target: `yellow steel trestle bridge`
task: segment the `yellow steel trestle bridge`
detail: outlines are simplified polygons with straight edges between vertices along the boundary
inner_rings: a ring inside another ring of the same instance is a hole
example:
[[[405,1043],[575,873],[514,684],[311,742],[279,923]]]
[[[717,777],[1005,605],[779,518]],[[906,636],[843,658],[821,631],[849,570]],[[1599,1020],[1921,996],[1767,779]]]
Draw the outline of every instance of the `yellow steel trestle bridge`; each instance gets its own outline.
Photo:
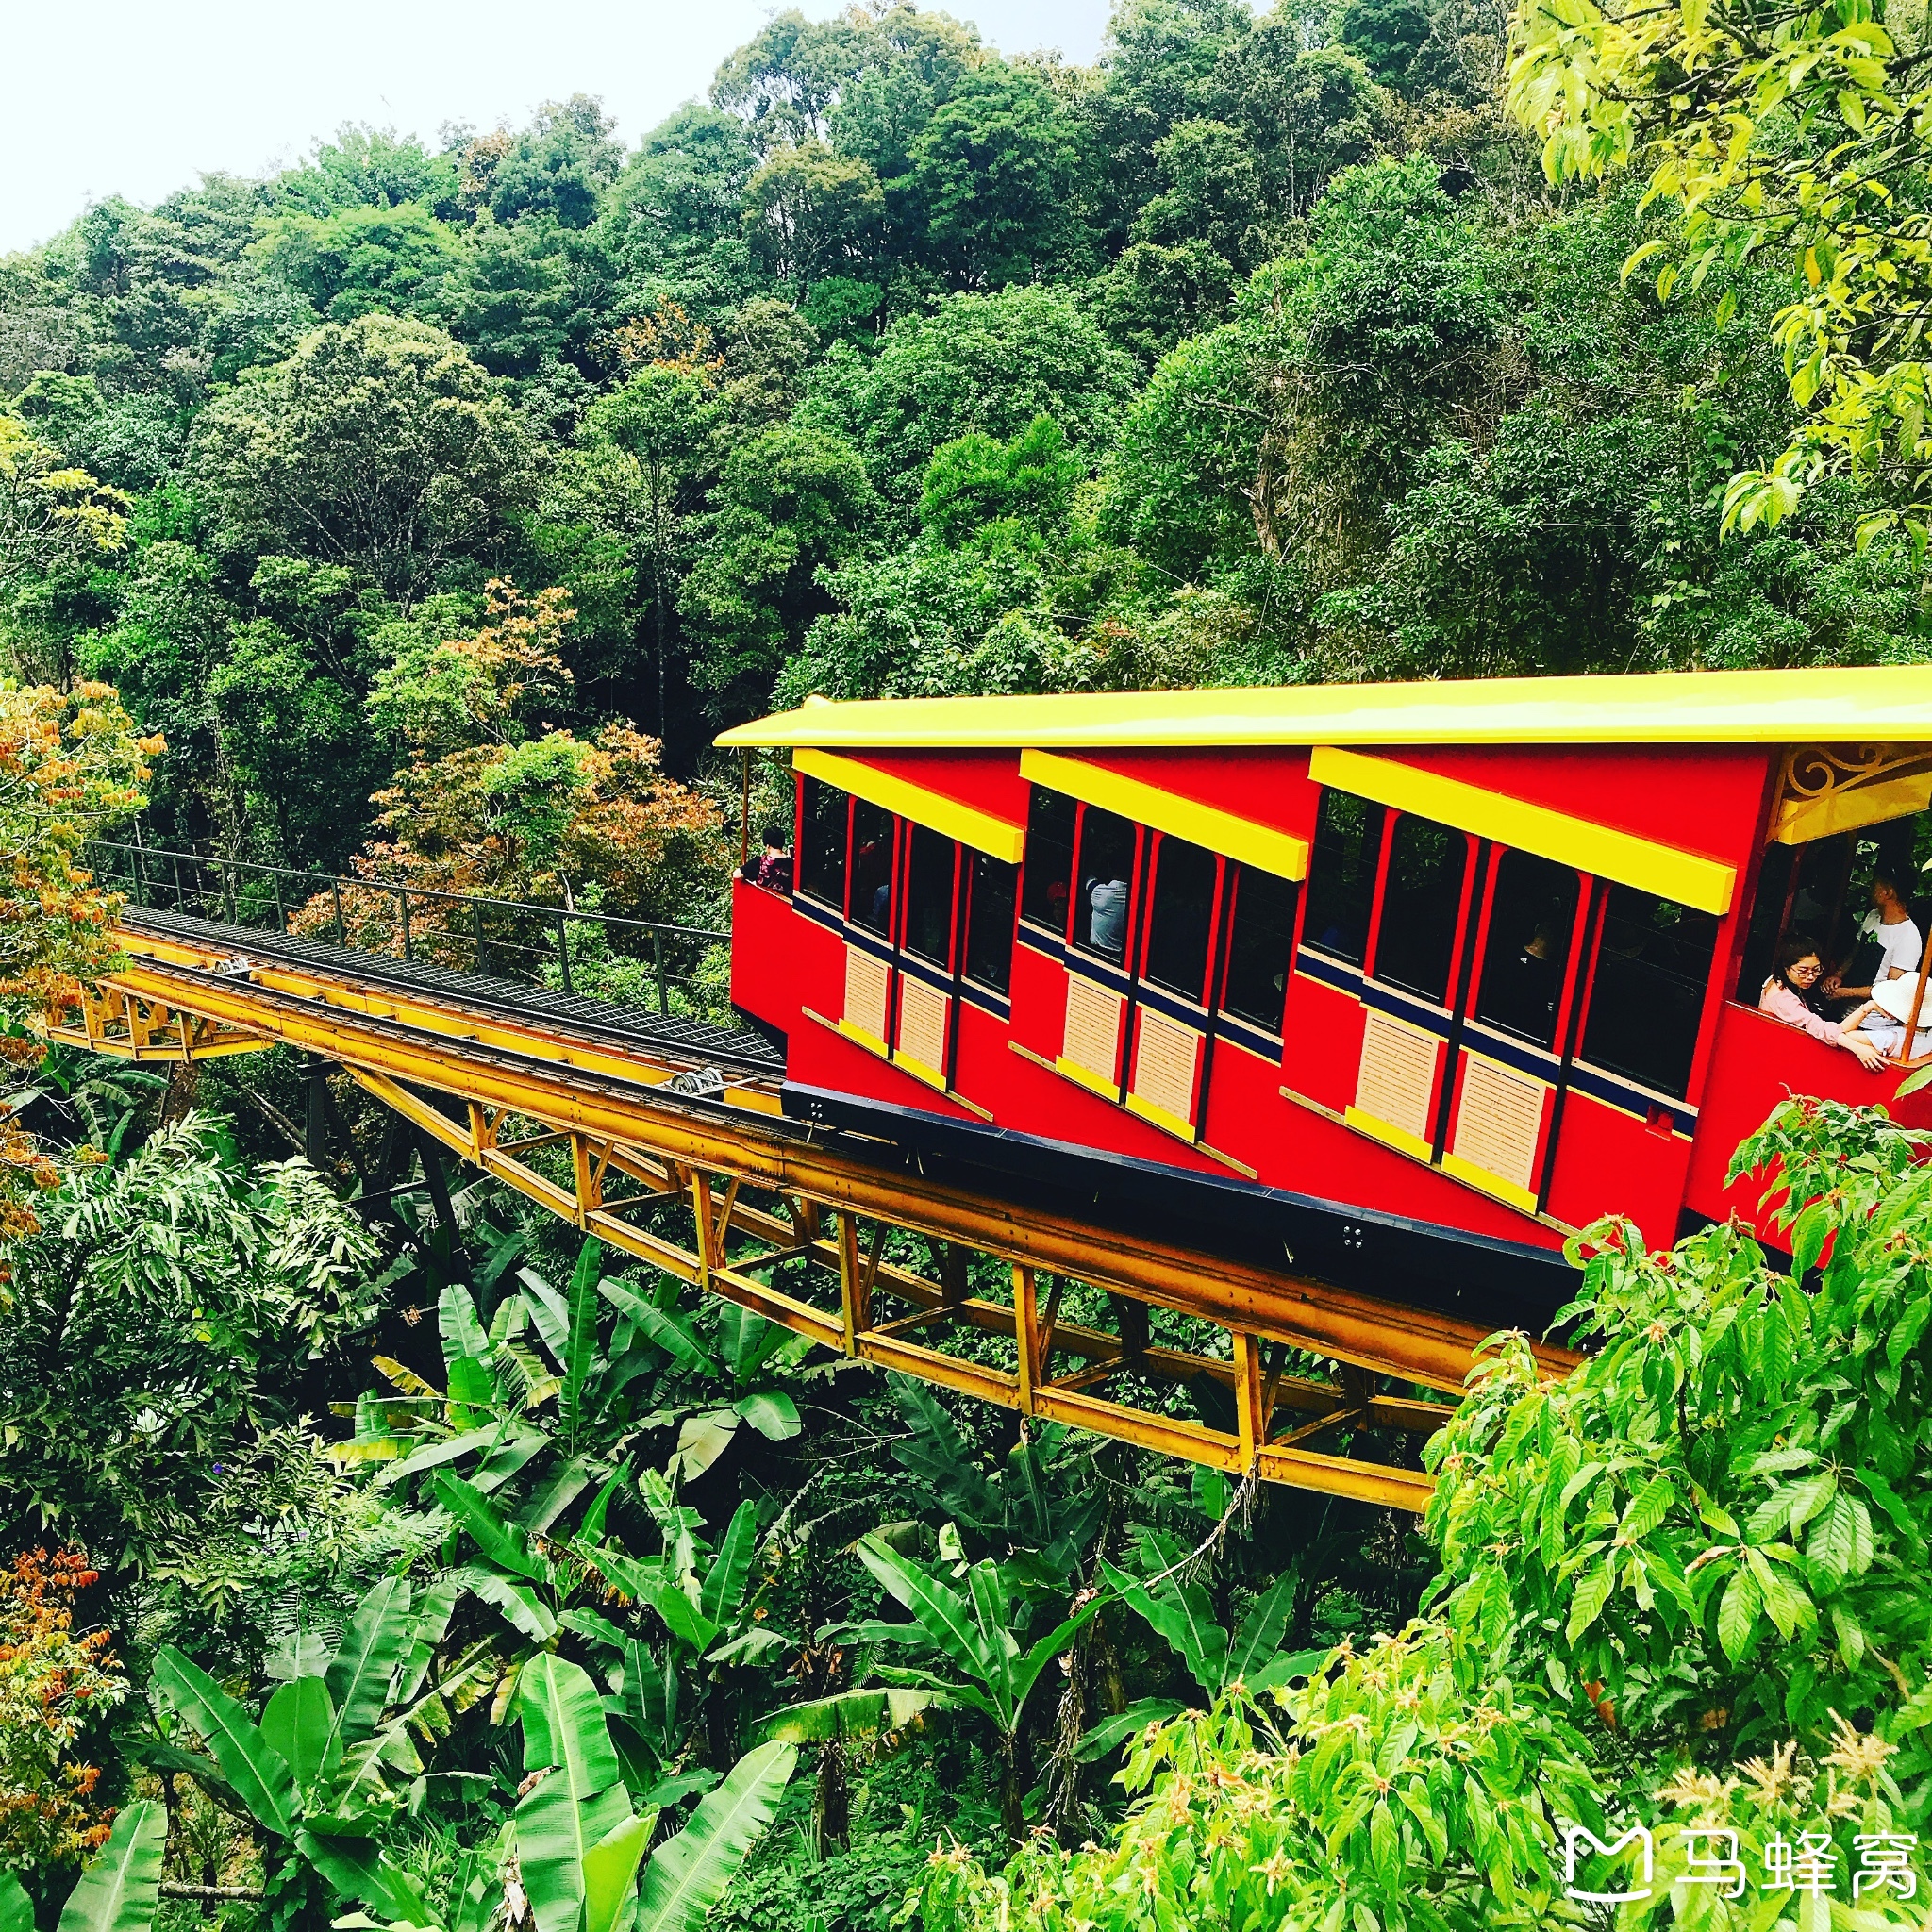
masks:
[[[63,1017],[57,1038],[134,1061],[189,1061],[286,1043],[338,1066],[422,1136],[427,1173],[443,1148],[615,1248],[846,1355],[1015,1408],[1214,1468],[1403,1510],[1424,1508],[1432,1485],[1414,1450],[1450,1411],[1421,1392],[1457,1391],[1485,1329],[1466,1320],[1127,1234],[1065,1209],[930,1178],[878,1141],[787,1118],[781,1110],[782,1062],[759,1036],[441,967],[130,903],[120,924],[125,964]],[[1217,1385],[1221,1428],[1132,1403],[1135,1386]],[[1210,1323],[1219,1335],[1193,1350],[1160,1345],[1149,1332],[1153,1307]],[[1060,1313],[1069,1279],[1104,1291],[1111,1325],[1077,1324]],[[973,1256],[996,1257],[1011,1300],[972,1292]],[[893,1230],[924,1237],[924,1273],[885,1258]],[[1326,1375],[1287,1373],[1295,1350],[1330,1363]],[[1003,1345],[956,1354],[945,1343],[989,1336]],[[1574,1358],[1547,1345],[1538,1351],[1553,1373]],[[239,907],[230,891],[197,903],[225,912]],[[398,951],[409,946],[407,897]]]

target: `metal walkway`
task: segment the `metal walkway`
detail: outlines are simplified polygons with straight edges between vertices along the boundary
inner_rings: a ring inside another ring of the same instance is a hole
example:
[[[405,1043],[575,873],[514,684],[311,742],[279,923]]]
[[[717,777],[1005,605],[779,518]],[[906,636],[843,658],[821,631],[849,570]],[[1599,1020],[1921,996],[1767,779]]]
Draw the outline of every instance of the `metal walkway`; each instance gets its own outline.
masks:
[[[375,1096],[441,1146],[610,1245],[847,1355],[1019,1409],[1224,1470],[1410,1511],[1423,1508],[1432,1487],[1413,1450],[1449,1411],[1417,1391],[1456,1391],[1486,1331],[1465,1320],[1133,1235],[1032,1200],[931,1180],[879,1141],[784,1117],[781,1061],[760,1035],[184,915],[128,908],[120,931],[129,963],[63,1018],[56,1037],[98,1052],[148,1061],[188,1060],[285,1043],[338,1064]],[[1193,1319],[1185,1347],[1159,1339],[1154,1308]],[[1175,1389],[1191,1390],[1202,1420],[1168,1413]],[[1010,1296],[976,1292],[993,1274],[974,1257],[992,1257]],[[1558,1348],[1539,1348],[1553,1374],[1575,1359]],[[1297,1350],[1331,1365],[1324,1375],[1291,1358]]]

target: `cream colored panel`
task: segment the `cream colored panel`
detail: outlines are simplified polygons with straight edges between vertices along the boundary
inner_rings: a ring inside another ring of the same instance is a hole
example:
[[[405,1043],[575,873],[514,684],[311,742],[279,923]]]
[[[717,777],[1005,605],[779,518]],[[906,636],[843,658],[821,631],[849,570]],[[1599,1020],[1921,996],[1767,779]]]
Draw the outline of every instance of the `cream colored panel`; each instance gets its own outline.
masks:
[[[847,944],[843,1017],[847,1023],[879,1041],[885,1040],[890,970],[886,962],[860,948]]]
[[[1438,1042],[1433,1035],[1370,1009],[1367,1013],[1356,1108],[1420,1141],[1428,1140]]]
[[[1115,1080],[1124,995],[1078,974],[1069,974],[1063,1055],[1070,1061],[1108,1082]]]
[[[1453,1151],[1460,1158],[1525,1191],[1536,1191],[1535,1161],[1545,1097],[1549,1090],[1542,1084],[1474,1054],[1467,1060]]]
[[[1195,1074],[1201,1040],[1200,1033],[1152,1008],[1143,1007],[1140,1012],[1132,1090],[1140,1098],[1177,1120],[1192,1122]]]
[[[902,972],[897,1051],[937,1074],[944,1074],[949,1002],[947,997],[919,979]]]

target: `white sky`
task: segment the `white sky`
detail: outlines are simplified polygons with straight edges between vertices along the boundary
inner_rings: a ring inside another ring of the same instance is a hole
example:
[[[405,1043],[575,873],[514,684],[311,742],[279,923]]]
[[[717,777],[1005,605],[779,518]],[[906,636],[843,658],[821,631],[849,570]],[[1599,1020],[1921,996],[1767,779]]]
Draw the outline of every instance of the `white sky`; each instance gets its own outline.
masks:
[[[703,94],[718,63],[780,8],[753,0],[475,0],[431,7],[423,0],[317,0],[264,6],[258,0],[96,1],[4,0],[6,64],[12,80],[0,122],[0,253],[35,244],[61,229],[92,200],[116,193],[148,205],[209,171],[254,175],[300,156],[344,122],[365,122],[431,138],[443,122],[521,123],[541,101],[580,92],[601,95],[630,144],[683,100]],[[1009,53],[1055,45],[1073,60],[1091,60],[1106,23],[1106,0],[956,0],[948,9],[976,22],[988,41]],[[814,18],[837,11],[836,0],[802,0]]]

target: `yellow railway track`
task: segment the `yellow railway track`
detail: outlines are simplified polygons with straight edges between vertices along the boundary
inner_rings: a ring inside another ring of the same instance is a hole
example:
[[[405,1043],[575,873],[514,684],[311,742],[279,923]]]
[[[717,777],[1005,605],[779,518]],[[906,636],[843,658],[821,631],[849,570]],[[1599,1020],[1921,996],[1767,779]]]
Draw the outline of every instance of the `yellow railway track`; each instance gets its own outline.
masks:
[[[902,1170],[876,1142],[785,1119],[775,1077],[748,1064],[726,1070],[721,1090],[700,1096],[673,1090],[696,1065],[689,1052],[586,1021],[581,1005],[555,1019],[521,1001],[514,1011],[450,974],[425,987],[352,954],[275,947],[273,938],[232,930],[146,930],[136,916],[123,924],[126,965],[65,1016],[56,1037],[93,1051],[145,1061],[190,1060],[285,1043],[335,1062],[394,1112],[473,1165],[609,1245],[856,1358],[1212,1468],[1412,1512],[1425,1507],[1433,1483],[1424,1471],[1324,1446],[1345,1435],[1357,1451],[1431,1432],[1450,1411],[1414,1390],[1457,1391],[1486,1331],[1464,1320],[1109,1230],[1073,1212],[981,1195]],[[1100,1392],[1109,1384],[1172,1386],[1202,1379],[1220,1388],[1237,1426],[1222,1430]],[[1149,1339],[1150,1306],[1211,1323],[1219,1335],[1198,1350],[1163,1347]],[[1115,1330],[1060,1319],[1069,1279],[1104,1291]],[[1011,1283],[1010,1303],[970,1292],[972,1255],[995,1257]],[[883,1258],[892,1230],[924,1237],[934,1265],[927,1274]],[[1335,1364],[1327,1378],[1285,1373],[1291,1350]],[[997,1363],[939,1344],[996,1337]],[[802,1264],[804,1294],[764,1278]],[[1575,1357],[1540,1345],[1544,1367],[1560,1374]],[[663,1230],[673,1203],[680,1237]]]

